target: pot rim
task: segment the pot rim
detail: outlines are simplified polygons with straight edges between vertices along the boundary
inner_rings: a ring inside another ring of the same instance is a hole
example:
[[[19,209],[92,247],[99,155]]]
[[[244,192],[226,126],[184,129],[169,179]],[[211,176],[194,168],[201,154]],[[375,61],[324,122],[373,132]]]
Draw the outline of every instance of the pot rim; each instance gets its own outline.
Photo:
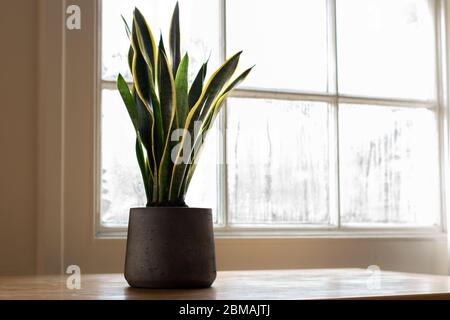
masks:
[[[152,209],[162,209],[179,210],[191,210],[208,211],[212,211],[212,208],[193,207],[166,207],[160,206],[162,207],[155,206],[153,207],[130,207],[130,210],[135,210],[135,209],[139,210]]]

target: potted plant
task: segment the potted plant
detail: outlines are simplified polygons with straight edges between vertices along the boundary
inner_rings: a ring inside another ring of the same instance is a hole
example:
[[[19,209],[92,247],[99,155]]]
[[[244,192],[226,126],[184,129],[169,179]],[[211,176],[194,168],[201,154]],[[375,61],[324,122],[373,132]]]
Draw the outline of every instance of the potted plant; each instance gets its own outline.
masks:
[[[213,226],[211,209],[188,207],[185,202],[185,195],[194,172],[207,133],[213,124],[225,98],[250,73],[251,67],[232,80],[241,52],[236,53],[214,72],[206,83],[207,60],[201,67],[191,85],[188,85],[188,54],[181,55],[180,40],[179,7],[177,2],[172,17],[169,38],[169,55],[165,49],[161,36],[158,46],[144,17],[139,10],[135,7],[131,29],[125,21],[127,34],[131,43],[128,53],[128,62],[133,76],[131,90],[120,73],[117,80],[117,86],[136,132],[136,140],[135,151],[142,177],[147,199],[146,207],[130,208],[125,267],[125,277],[131,287],[162,288],[187,287],[210,287],[216,276]],[[175,129],[180,140],[173,139]]]

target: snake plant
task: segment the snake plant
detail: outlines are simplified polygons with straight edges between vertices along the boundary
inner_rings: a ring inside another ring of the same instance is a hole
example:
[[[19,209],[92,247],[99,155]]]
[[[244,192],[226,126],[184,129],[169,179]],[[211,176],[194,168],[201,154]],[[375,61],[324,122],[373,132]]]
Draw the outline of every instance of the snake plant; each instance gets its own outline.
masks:
[[[148,206],[186,206],[185,197],[208,131],[212,126],[224,100],[231,91],[247,77],[251,67],[232,80],[242,51],[235,54],[227,60],[206,80],[207,67],[208,61],[204,62],[190,86],[188,84],[189,57],[187,53],[181,56],[180,41],[179,7],[177,2],[172,17],[169,36],[169,53],[167,53],[161,36],[157,46],[152,32],[141,12],[135,7],[131,29],[124,18],[127,35],[131,42],[128,54],[128,62],[132,76],[132,84],[130,89],[122,75],[118,75],[117,86],[136,132],[135,150],[144,185]],[[176,130],[179,140],[173,139]]]

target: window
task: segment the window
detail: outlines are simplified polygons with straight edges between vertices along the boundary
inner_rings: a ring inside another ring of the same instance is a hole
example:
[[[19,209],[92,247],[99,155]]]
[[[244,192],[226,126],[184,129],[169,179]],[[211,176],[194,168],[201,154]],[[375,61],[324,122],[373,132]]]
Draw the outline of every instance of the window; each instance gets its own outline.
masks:
[[[257,64],[244,84],[226,101],[226,108],[216,124],[223,134],[210,138],[187,196],[188,205],[213,208],[217,228],[233,229],[258,228],[314,228],[323,229],[440,227],[443,208],[442,139],[443,109],[440,70],[441,61],[439,23],[440,1],[424,0],[205,0],[187,1],[180,1],[183,47],[195,60],[190,61],[192,76],[202,62],[210,56],[210,70],[217,68],[225,57],[243,48],[242,65]],[[128,220],[128,208],[146,203],[134,154],[134,131],[114,85],[119,71],[130,80],[126,56],[128,45],[120,15],[130,18],[135,5],[146,15],[152,28],[166,35],[174,1],[121,0],[102,0],[101,181],[100,225],[105,228],[124,228]]]

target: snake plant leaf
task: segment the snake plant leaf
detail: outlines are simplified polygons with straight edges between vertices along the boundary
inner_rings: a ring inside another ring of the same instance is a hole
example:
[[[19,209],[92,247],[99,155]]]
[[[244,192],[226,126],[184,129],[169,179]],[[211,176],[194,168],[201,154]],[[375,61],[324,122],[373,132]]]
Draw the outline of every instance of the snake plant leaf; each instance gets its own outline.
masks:
[[[128,52],[128,65],[131,72],[132,72],[132,62],[134,53],[132,45],[130,45]],[[126,33],[129,40],[131,41],[131,31],[129,26],[125,18],[124,18],[122,14],[121,17],[124,23]]]
[[[139,137],[137,135],[136,140],[135,147],[136,155],[141,173],[142,177],[147,200],[147,205],[148,207],[149,203],[153,197],[153,176],[149,168],[148,163],[144,154],[144,151],[142,147],[142,143]]]
[[[181,141],[181,146],[185,146],[185,139],[194,137],[194,126],[196,121],[203,121],[211,105],[219,93],[232,76],[237,67],[242,50],[228,59],[210,78],[205,86],[199,99],[189,112],[186,119],[185,128],[186,132]],[[182,180],[185,175],[187,165],[188,164],[181,160],[182,153],[187,151],[180,147],[175,160],[170,181],[169,194],[169,199],[174,199],[180,196],[182,185]],[[193,150],[188,151],[192,154]]]
[[[151,142],[149,139],[151,135],[148,124],[152,122],[149,119],[149,115],[146,108],[140,102],[137,106],[134,99],[139,99],[139,97],[133,97],[132,93],[130,93],[128,86],[122,75],[120,73],[117,80],[117,87],[119,92],[126,107],[131,120],[136,132],[136,154],[144,184],[147,199],[152,199],[153,183],[153,174],[150,168],[152,166],[149,162],[145,160],[144,153],[142,146],[144,143],[140,137],[143,136],[145,140],[146,149],[151,153]]]
[[[134,51],[139,48],[138,40],[134,21],[133,19],[133,23],[131,28],[130,41],[130,47],[128,50],[128,66],[130,69],[131,74],[133,74],[133,65]],[[129,27],[127,23],[124,18],[125,25],[125,29],[129,29]]]
[[[237,67],[239,60],[242,51],[237,53],[227,60],[210,78],[205,86],[199,99],[190,111],[187,120],[186,128],[190,129],[194,127],[194,121],[204,121],[202,115],[206,113],[213,102],[223,87],[229,80],[232,76]]]
[[[145,104],[152,115],[152,135],[156,138],[152,140],[153,142],[152,149],[147,151],[153,155],[155,167],[156,168],[162,156],[164,146],[164,142],[160,104],[157,96],[155,90],[154,82],[151,67],[145,59],[142,53],[141,49],[145,50],[145,47],[139,45],[138,26],[136,19],[135,18],[132,28],[132,39],[131,41],[134,53],[133,56],[132,72],[133,80],[136,90],[140,98]]]
[[[132,72],[132,63],[134,55],[134,51],[132,47],[132,46],[129,47],[128,56],[128,64],[131,74]]]
[[[242,82],[243,82],[248,75],[254,67],[254,65],[243,72],[234,80],[226,87],[216,100],[213,107],[208,114],[198,135],[195,139],[193,150],[198,152],[192,152],[192,158],[188,163],[183,181],[182,191],[184,194],[186,193],[193,175],[195,171],[197,165],[198,159],[202,153],[208,131],[210,130],[222,106],[225,99],[232,91],[236,87]]]
[[[209,79],[198,101],[190,111],[186,120],[186,127],[193,138],[194,121],[198,121],[203,122],[206,115],[217,96],[222,90],[225,84],[229,81],[237,67],[241,52],[238,52],[226,61]]]
[[[140,11],[135,7],[134,14],[134,24],[136,28],[136,33],[139,47],[144,58],[147,63],[150,67],[152,74],[154,75],[156,56],[157,53],[156,46],[153,35],[145,19]]]
[[[152,130],[152,133],[155,138],[152,152],[156,169],[161,159],[164,147],[164,136],[162,122],[161,110],[159,100],[155,90],[154,78],[156,71],[152,72],[152,64],[151,59],[152,53],[146,51],[150,48],[148,45],[144,45],[143,42],[152,42],[151,47],[155,46],[154,45],[153,37],[150,30],[147,34],[150,36],[145,39],[138,31],[146,28],[146,22],[139,28],[138,21],[140,14],[139,10],[135,10],[135,17],[131,31],[131,44],[134,52],[133,57],[133,64],[136,59],[136,66],[132,68],[133,81],[135,84],[136,90],[141,98],[152,113],[154,130]],[[144,56],[141,52],[148,52]],[[157,58],[155,54],[153,54],[155,60]],[[145,58],[147,55],[147,61]]]
[[[244,81],[253,68],[253,66],[244,71],[229,84],[227,86],[221,93],[213,104],[213,107],[209,109],[207,114],[203,123],[203,127],[209,129],[212,122],[214,122],[216,116],[220,110],[221,107],[224,100],[240,83]]]
[[[158,58],[158,81],[159,97],[162,117],[163,123],[164,139],[165,141],[170,131],[171,123],[172,119],[175,113],[176,109],[173,108],[176,100],[176,95],[174,82],[174,78],[166,55],[162,48],[160,48]]]
[[[160,162],[163,154],[164,144],[164,138],[163,123],[161,110],[159,101],[153,88],[151,91],[153,108],[154,122],[155,120],[154,127],[154,135],[156,136],[154,140],[155,160],[157,166]]]
[[[203,122],[205,117],[220,91],[221,92],[223,88],[233,75],[238,65],[240,56],[242,52],[242,50],[234,55],[223,64],[213,75],[209,80],[205,87],[206,90],[203,91],[202,95],[197,103],[193,108],[194,111],[193,114],[195,121],[199,121]]]
[[[126,33],[129,40],[131,40],[131,31],[127,22],[123,15],[121,15],[122,21],[124,22],[125,28]]]
[[[180,40],[180,33],[179,10],[179,5],[177,1],[174,11],[171,22],[170,30],[169,35],[169,42],[170,40],[169,46],[172,59],[172,66],[173,74],[176,75],[180,62],[181,57]]]
[[[189,91],[189,108],[192,108],[198,100],[202,92],[203,88],[204,79],[206,78],[207,66],[208,61],[204,62],[206,63],[203,63],[194,80]]]
[[[162,32],[160,35],[158,46],[158,54],[161,51],[165,54],[167,55],[166,52],[163,39]]]
[[[148,154],[154,154],[153,141],[153,115],[149,110],[145,103],[135,91],[134,97],[138,118],[138,132],[141,140]],[[153,161],[152,162],[152,168],[154,168]]]
[[[163,127],[162,116],[159,101],[156,97],[152,99],[154,114],[153,112],[154,118],[154,133],[155,137],[154,141],[155,159],[156,166],[158,166],[161,160],[163,154],[164,146],[164,138]],[[152,90],[152,96],[157,94]]]
[[[160,47],[158,57],[158,82],[160,102],[164,128],[165,140],[163,155],[159,165],[158,180],[158,192],[159,190],[158,200],[161,202],[168,200],[168,192],[170,180],[169,178],[173,165],[170,155],[174,142],[170,138],[173,125],[175,120],[177,107],[176,106],[176,92],[175,81],[166,55],[164,52],[162,47]]]
[[[177,114],[176,121],[177,119],[176,128],[183,128],[185,123],[186,118],[189,111],[188,98],[188,72],[189,58],[187,53],[186,53],[180,63],[178,70],[176,74],[175,82],[176,90]]]
[[[129,115],[134,127],[137,132],[139,131],[138,117],[138,113],[136,107],[133,96],[132,95],[129,90],[128,85],[121,74],[119,73],[117,80],[117,86],[118,90],[127,109]]]
[[[135,86],[137,92],[139,96],[142,100],[147,106],[150,112],[153,112],[151,105],[151,94],[150,90],[151,86],[151,74],[150,70],[145,61],[140,51],[138,50],[134,50],[135,54],[133,56],[132,68],[133,82]]]

